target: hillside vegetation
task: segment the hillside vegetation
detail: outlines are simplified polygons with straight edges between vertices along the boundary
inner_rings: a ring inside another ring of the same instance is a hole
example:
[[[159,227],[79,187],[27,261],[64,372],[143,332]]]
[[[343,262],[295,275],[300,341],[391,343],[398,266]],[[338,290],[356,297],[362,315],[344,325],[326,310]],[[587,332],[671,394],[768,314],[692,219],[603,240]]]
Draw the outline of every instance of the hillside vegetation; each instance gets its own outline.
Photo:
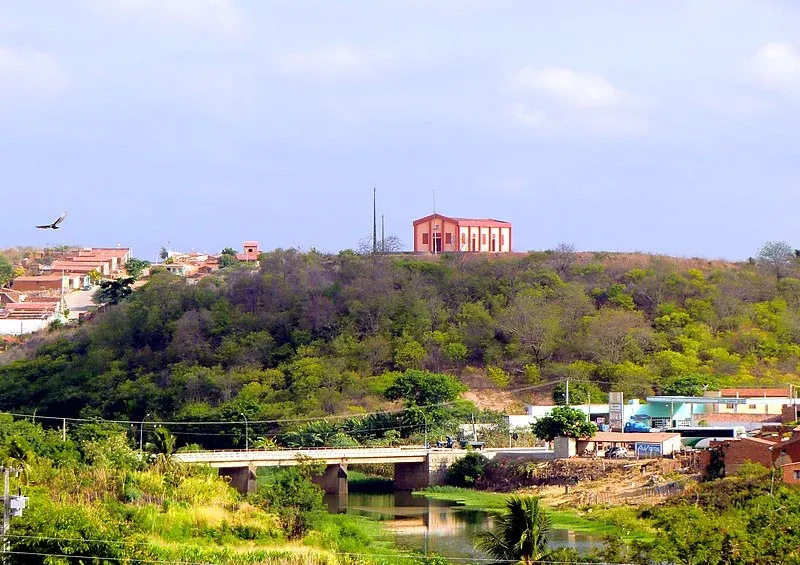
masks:
[[[259,269],[231,268],[195,284],[161,273],[123,302],[79,328],[54,332],[44,339],[10,350],[0,358],[0,410],[55,416],[141,420],[147,413],[162,419],[217,421],[263,420],[362,412],[391,407],[386,392],[403,371],[417,369],[456,375],[466,383],[511,390],[570,377],[573,402],[589,389],[597,403],[609,389],[640,397],[655,392],[698,393],[704,384],[766,386],[796,381],[800,356],[800,282],[793,252],[783,248],[777,256],[766,246],[757,260],[739,264],[647,256],[573,253],[569,248],[509,257],[443,256],[438,257],[337,255],[278,250],[262,255]]]

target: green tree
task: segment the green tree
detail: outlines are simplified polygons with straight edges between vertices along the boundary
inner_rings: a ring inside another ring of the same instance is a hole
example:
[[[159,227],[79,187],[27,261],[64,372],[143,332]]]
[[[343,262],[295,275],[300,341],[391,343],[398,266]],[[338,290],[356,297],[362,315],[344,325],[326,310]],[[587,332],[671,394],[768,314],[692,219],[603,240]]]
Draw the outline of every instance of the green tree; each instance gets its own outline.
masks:
[[[600,389],[597,384],[590,382],[571,381],[569,385],[569,405],[578,405],[594,403],[602,403],[607,401],[608,395]],[[552,396],[554,403],[558,405],[566,405],[566,383],[559,383],[553,389]]]
[[[385,398],[392,400],[404,400],[406,406],[427,406],[434,405],[455,400],[467,388],[460,382],[450,375],[417,370],[409,370],[396,377],[394,381],[385,391]]]
[[[702,396],[711,381],[710,377],[706,375],[692,374],[680,376],[667,380],[661,388],[661,393],[665,395],[676,396]]]
[[[551,528],[551,521],[539,498],[528,496],[512,496],[507,500],[505,512],[496,516],[494,528],[481,532],[476,536],[475,547],[500,561],[512,561],[527,564],[536,563],[545,559],[548,553],[548,535]]]
[[[11,281],[14,276],[14,269],[12,264],[8,260],[4,255],[0,255],[0,286],[5,286]]]
[[[473,488],[479,479],[484,476],[489,462],[488,458],[481,454],[476,452],[470,452],[463,457],[457,460],[448,469],[445,477],[445,481],[448,485],[466,488]]]
[[[224,268],[227,267],[238,264],[237,252],[233,248],[227,247],[222,250],[220,257],[220,266]]]
[[[567,406],[558,406],[545,416],[539,419],[531,425],[534,435],[546,441],[552,441],[557,437],[567,437],[576,438],[591,437],[596,433],[597,429],[596,424],[586,421],[586,414],[579,409]]]
[[[129,296],[134,291],[131,287],[134,282],[133,277],[128,277],[100,282],[100,288],[93,296],[93,302],[100,304],[118,304]]]
[[[321,472],[321,468],[302,461],[298,465],[273,471],[267,478],[264,484],[260,486],[254,498],[256,504],[278,515],[282,527],[288,538],[295,539],[302,537],[310,526],[310,518],[313,512],[323,510],[323,492],[321,488],[312,482],[311,477]]]
[[[788,243],[780,241],[768,241],[759,250],[756,260],[758,264],[775,275],[778,280],[780,280],[789,274],[795,262],[795,254],[793,249]]]
[[[145,268],[150,267],[151,263],[149,261],[135,258],[132,258],[127,261],[125,265],[126,271],[131,278],[138,279],[141,274]]]

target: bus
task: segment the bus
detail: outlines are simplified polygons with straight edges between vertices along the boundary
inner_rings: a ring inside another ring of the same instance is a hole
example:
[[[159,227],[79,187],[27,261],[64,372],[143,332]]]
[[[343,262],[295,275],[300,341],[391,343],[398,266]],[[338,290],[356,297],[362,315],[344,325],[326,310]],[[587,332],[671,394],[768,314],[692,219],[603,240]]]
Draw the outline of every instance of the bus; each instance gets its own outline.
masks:
[[[665,432],[680,434],[682,446],[690,448],[709,448],[711,441],[716,441],[740,438],[746,434],[745,426],[692,426],[690,427],[675,427],[666,429]]]

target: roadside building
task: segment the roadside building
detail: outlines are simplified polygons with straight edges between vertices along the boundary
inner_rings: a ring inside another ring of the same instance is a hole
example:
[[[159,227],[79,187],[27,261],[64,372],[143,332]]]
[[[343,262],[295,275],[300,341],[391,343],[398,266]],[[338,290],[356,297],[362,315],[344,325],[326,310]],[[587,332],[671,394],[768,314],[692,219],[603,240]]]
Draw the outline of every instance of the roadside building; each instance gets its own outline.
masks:
[[[0,335],[21,335],[38,331],[45,328],[52,322],[60,318],[61,304],[59,300],[58,302],[26,302],[6,304],[4,309],[0,310]]]
[[[46,292],[63,293],[67,291],[69,287],[69,283],[68,278],[60,275],[23,276],[17,277],[11,281],[11,289],[18,292]]]
[[[492,219],[459,218],[446,216],[439,214],[432,214],[418,219],[413,222],[414,253],[470,252],[481,253],[507,253],[512,251],[512,225],[508,222]]]
[[[671,455],[680,451],[681,447],[681,436],[676,433],[630,433],[598,431],[592,438],[578,439],[576,443],[577,454],[587,451],[602,455],[612,447],[625,447],[630,455],[640,458],[659,457]]]
[[[744,437],[737,439],[721,441],[712,443],[712,448],[718,450],[722,455],[724,462],[726,474],[730,476],[736,473],[741,465],[746,462],[757,463],[769,468],[775,465],[780,466],[792,463],[800,463],[800,427],[793,429],[791,437],[781,441],[778,436],[773,436],[775,439],[750,437]]]

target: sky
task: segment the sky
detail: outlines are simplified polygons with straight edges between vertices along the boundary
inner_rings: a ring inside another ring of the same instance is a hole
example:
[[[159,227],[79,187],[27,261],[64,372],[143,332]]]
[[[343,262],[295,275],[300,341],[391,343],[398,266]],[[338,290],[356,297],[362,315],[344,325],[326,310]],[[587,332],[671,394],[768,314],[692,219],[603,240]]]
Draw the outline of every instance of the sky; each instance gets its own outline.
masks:
[[[742,259],[755,254],[764,241],[782,240],[799,247],[797,213],[800,205],[800,3],[793,0],[558,0],[290,0],[0,0],[0,246],[69,244],[132,247],[136,256],[152,260],[162,245],[181,250],[217,251],[255,239],[266,249],[292,247],[334,252],[355,246],[372,232],[372,189],[376,186],[378,214],[385,216],[386,230],[411,248],[411,221],[435,210],[448,216],[496,218],[513,222],[515,251],[551,249],[563,241],[586,251],[639,251],[693,257]],[[57,232],[33,229],[67,210],[70,215]]]

